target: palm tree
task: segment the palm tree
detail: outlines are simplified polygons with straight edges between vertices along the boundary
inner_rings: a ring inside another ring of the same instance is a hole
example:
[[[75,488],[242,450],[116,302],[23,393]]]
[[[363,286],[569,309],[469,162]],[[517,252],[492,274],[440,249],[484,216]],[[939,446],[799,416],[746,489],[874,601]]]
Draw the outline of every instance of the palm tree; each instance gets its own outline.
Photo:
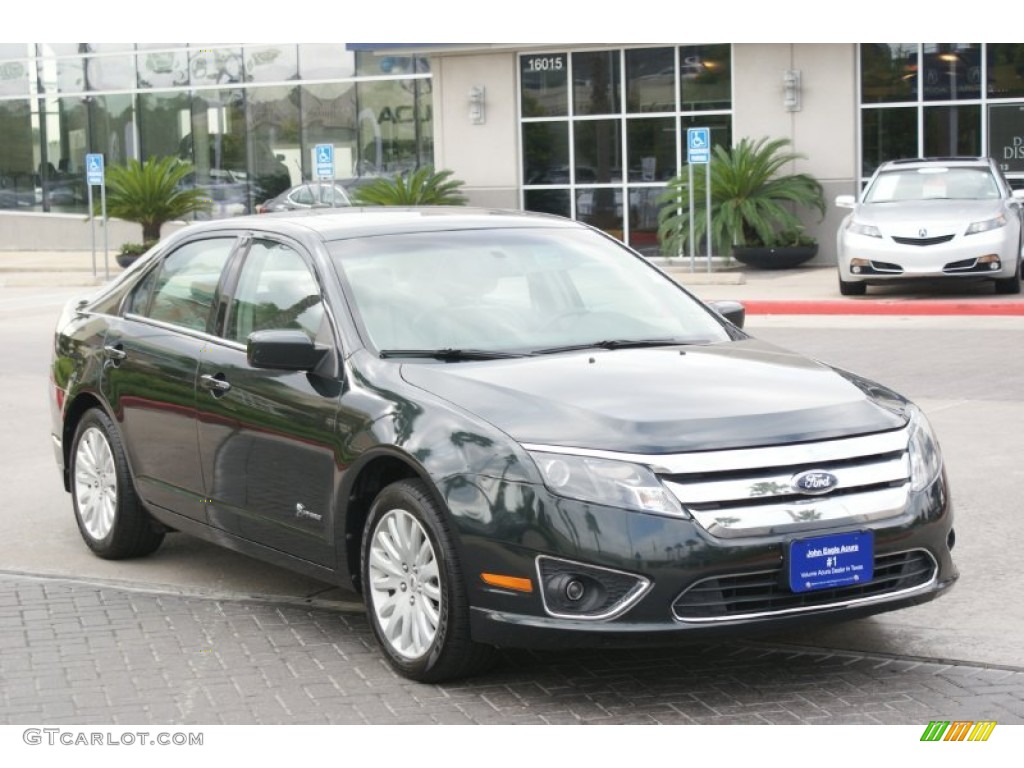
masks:
[[[431,167],[424,166],[407,175],[378,179],[371,183],[357,188],[353,194],[353,202],[358,205],[412,206],[419,205],[465,205],[466,199],[458,190],[464,183],[460,180],[448,178],[454,173],[450,170],[436,171]]]
[[[109,216],[142,224],[144,243],[159,241],[162,226],[165,222],[180,219],[194,212],[209,211],[212,205],[207,193],[200,189],[184,187],[183,182],[194,172],[190,165],[174,157],[149,158],[143,163],[133,159],[125,165],[108,167],[106,179],[107,208]]]
[[[816,209],[823,218],[826,208],[822,187],[811,175],[799,173],[782,173],[784,166],[804,156],[785,150],[790,141],[783,138],[770,140],[766,137],[756,141],[745,138],[731,151],[719,145],[714,147],[710,164],[711,194],[712,244],[717,254],[729,255],[734,245],[772,245],[790,233],[802,231],[802,223],[792,208],[802,206]],[[686,253],[690,240],[690,184],[687,172],[669,182],[667,190],[659,199],[659,234],[664,254]],[[704,238],[706,227],[706,192],[705,171],[695,169],[693,176],[694,240],[698,242]]]

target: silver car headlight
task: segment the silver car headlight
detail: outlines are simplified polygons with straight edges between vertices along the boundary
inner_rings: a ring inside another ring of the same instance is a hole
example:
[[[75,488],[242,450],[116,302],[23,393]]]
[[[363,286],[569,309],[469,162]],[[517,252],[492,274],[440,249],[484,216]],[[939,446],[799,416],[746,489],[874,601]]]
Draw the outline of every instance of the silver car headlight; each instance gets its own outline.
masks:
[[[877,226],[855,222],[851,222],[847,227],[847,231],[852,234],[857,234],[876,238],[880,238],[883,236]]]
[[[920,492],[933,482],[939,474],[942,468],[942,460],[938,441],[927,419],[922,411],[915,406],[911,406],[910,413],[910,437],[908,449],[909,451],[911,490]]]
[[[970,235],[989,231],[1003,227],[1007,225],[1007,218],[1003,213],[994,218],[970,224],[965,233],[966,235]]]
[[[645,512],[682,517],[688,517],[677,500],[660,482],[650,469],[639,464],[584,456],[530,451],[548,489],[554,494],[587,502]]]

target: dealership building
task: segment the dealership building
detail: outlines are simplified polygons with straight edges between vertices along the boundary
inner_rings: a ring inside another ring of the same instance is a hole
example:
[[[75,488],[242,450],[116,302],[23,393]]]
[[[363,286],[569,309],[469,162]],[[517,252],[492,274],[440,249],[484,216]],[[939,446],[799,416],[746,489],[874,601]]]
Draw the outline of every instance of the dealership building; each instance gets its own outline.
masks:
[[[842,214],[831,202],[836,195],[854,192],[880,162],[899,157],[992,155],[1011,178],[1024,177],[1024,44],[854,44],[850,43],[566,44],[112,44],[0,43],[0,248],[88,248],[86,154],[101,153],[107,166],[138,158],[177,156],[194,165],[193,183],[209,191],[214,216],[235,216],[315,172],[313,149],[320,144],[334,145],[334,175],[341,180],[400,173],[426,164],[455,172],[471,204],[551,212],[593,223],[647,254],[657,254],[657,201],[669,180],[687,168],[687,128],[707,128],[713,145],[731,146],[743,138],[786,138],[801,157],[791,170],[810,173],[822,183],[830,206],[824,220],[803,211],[807,230],[821,240],[818,264],[835,262],[834,233]]]

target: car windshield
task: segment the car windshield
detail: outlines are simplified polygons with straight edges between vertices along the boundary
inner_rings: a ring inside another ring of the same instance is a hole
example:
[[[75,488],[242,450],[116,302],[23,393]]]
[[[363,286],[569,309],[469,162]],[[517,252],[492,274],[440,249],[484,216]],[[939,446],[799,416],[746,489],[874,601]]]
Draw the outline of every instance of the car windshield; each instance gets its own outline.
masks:
[[[568,348],[649,346],[724,341],[730,338],[722,323],[671,280],[652,269],[625,248],[591,230],[509,228],[404,234],[332,242],[331,253],[354,298],[356,312],[371,345],[384,355],[399,356],[397,352],[440,350],[442,359],[459,359],[451,353],[465,350],[468,360],[485,352],[533,354],[553,353]]]
[[[865,195],[865,203],[881,203],[943,199],[972,200],[988,200],[1001,198],[1001,193],[994,177],[986,168],[932,166],[919,168],[898,169],[880,173]]]

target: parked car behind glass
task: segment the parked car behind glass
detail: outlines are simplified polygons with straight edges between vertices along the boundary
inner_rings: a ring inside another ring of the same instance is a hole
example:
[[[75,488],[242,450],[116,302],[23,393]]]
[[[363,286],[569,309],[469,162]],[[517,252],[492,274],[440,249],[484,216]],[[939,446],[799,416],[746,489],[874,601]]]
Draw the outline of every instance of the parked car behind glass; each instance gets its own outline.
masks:
[[[922,411],[886,387],[758,341],[741,330],[741,306],[706,306],[640,256],[596,229],[560,217],[458,208],[403,208],[317,210],[198,223],[169,237],[101,292],[65,307],[54,336],[51,397],[54,451],[84,542],[101,558],[127,558],[149,554],[177,530],[362,593],[373,632],[392,667],[415,681],[442,681],[485,670],[497,647],[639,646],[850,619],[928,601],[945,593],[957,580],[951,500],[938,443]]]
[[[267,213],[291,210],[302,210],[317,207],[341,207],[350,206],[351,202],[345,187],[338,183],[329,183],[307,182],[290,188],[277,196],[264,202],[257,207],[257,213]]]

